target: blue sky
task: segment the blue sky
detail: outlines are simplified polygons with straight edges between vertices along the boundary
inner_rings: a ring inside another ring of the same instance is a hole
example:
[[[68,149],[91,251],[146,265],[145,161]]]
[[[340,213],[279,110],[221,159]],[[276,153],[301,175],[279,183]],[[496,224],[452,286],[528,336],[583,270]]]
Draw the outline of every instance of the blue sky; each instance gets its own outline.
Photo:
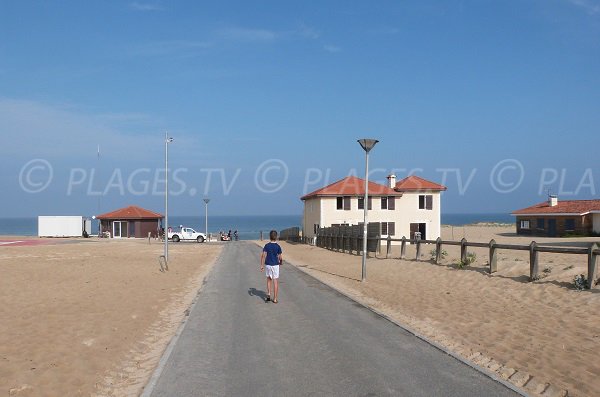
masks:
[[[212,214],[301,214],[300,196],[352,173],[364,176],[364,154],[355,139],[369,136],[381,140],[370,155],[371,178],[382,183],[391,171],[401,178],[411,173],[448,185],[443,201],[443,212],[507,212],[544,200],[548,190],[564,199],[598,198],[600,187],[600,0],[428,1],[222,1],[142,1],[66,2],[0,1],[0,103],[2,205],[0,216],[35,216],[41,214],[95,214],[131,204],[163,211],[164,132],[176,139],[169,146],[169,167],[172,171],[170,214],[203,215],[203,196],[210,197]]]

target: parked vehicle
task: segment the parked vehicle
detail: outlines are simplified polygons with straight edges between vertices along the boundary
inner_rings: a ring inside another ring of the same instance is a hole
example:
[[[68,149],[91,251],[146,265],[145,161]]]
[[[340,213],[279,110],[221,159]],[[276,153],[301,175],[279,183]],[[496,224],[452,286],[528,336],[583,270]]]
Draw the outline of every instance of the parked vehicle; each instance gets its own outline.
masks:
[[[187,241],[195,240],[199,243],[202,243],[206,241],[206,235],[203,233],[197,232],[193,229],[188,227],[184,227],[182,226],[179,231],[173,231],[169,228],[168,234],[168,238],[174,242],[178,242],[182,240]]]

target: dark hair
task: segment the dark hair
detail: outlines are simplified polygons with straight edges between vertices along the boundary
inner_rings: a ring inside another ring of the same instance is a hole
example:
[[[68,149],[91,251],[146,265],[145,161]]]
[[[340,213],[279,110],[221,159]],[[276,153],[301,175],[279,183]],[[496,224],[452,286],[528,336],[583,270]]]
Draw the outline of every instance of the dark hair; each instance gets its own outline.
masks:
[[[269,234],[270,238],[270,240],[274,241],[277,240],[277,231],[273,230],[271,230]]]

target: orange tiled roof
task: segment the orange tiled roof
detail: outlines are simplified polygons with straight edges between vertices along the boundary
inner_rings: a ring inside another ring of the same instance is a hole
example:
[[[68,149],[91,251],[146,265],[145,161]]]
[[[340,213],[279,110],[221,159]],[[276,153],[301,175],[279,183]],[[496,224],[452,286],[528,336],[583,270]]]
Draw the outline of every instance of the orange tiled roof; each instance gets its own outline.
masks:
[[[395,190],[400,191],[444,191],[448,189],[445,186],[426,180],[420,177],[414,175],[410,175],[396,183]]]
[[[551,206],[545,201],[523,209],[517,210],[512,213],[514,215],[523,215],[546,214],[572,214],[583,215],[592,211],[600,211],[600,199],[594,200],[572,200],[558,201],[557,205]]]
[[[97,219],[160,219],[164,217],[162,214],[147,210],[143,208],[136,206],[129,206],[111,212],[96,216]]]
[[[307,194],[300,198],[303,200],[318,196],[355,196],[364,195],[365,191],[365,180],[354,176],[349,176],[341,180]],[[402,194],[384,185],[369,181],[368,187],[369,195],[378,196],[400,196]]]

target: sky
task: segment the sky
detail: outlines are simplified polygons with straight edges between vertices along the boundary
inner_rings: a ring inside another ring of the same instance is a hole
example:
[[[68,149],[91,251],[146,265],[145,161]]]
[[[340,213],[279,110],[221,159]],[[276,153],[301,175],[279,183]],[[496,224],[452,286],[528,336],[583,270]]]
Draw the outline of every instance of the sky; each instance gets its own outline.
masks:
[[[50,2],[0,0],[0,180],[3,184],[0,217],[51,215],[95,215],[133,204],[164,213],[165,153],[168,149],[169,215],[204,215],[204,198],[208,198],[212,215],[301,214],[301,196],[349,175],[365,176],[365,154],[356,139],[371,137],[380,141],[369,154],[370,179],[384,184],[390,172],[399,179],[414,174],[447,186],[442,199],[442,213],[506,213],[545,200],[549,192],[561,200],[598,198],[600,189],[600,0],[328,1],[62,1]],[[165,136],[174,138],[167,146]]]

